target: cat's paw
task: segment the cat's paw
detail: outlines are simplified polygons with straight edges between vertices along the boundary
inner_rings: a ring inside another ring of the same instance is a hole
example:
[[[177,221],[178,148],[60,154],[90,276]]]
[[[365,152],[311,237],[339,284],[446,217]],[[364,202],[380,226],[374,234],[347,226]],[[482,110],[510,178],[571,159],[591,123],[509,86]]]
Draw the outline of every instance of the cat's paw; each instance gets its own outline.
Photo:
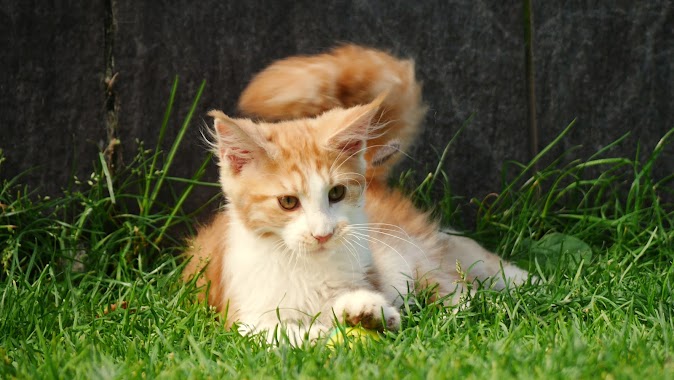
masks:
[[[385,299],[382,294],[368,290],[358,290],[345,293],[338,298],[335,303],[333,309],[340,322],[344,322],[349,325],[354,326],[359,324],[367,329],[383,330],[381,329],[395,330],[399,330],[401,318],[399,311],[388,302]]]
[[[529,273],[525,270],[520,268],[513,264],[509,263],[505,264],[504,262],[503,269],[503,273],[498,277],[496,282],[497,288],[501,289],[510,287],[511,288],[517,287],[527,282],[527,278],[533,283],[538,282],[538,277]]]
[[[277,345],[290,344],[291,346],[298,347],[302,346],[305,341],[311,344],[315,343],[320,337],[327,335],[328,329],[321,325],[313,325],[309,328],[304,327],[294,323],[287,323],[289,324],[277,325],[275,329],[268,330],[266,335],[267,343]]]
[[[276,346],[286,344],[297,347],[301,346],[303,342],[314,343],[320,338],[327,335],[328,329],[326,326],[316,323],[307,328],[296,323],[283,323],[279,324],[273,324],[253,326],[249,325],[240,325],[238,329],[240,334],[245,335],[257,335],[263,337],[267,344]]]

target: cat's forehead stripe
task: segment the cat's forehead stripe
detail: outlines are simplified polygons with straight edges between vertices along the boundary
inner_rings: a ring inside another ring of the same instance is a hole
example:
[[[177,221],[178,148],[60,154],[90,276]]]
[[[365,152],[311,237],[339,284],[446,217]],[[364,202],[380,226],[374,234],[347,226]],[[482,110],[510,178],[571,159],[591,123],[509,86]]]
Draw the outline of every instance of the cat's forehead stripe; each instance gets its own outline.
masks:
[[[301,162],[290,162],[287,168],[288,177],[290,178],[290,186],[296,189],[295,190],[304,194],[308,194],[310,190],[309,185],[311,177],[319,176],[325,183],[329,180],[327,163],[319,159],[306,159]]]
[[[278,171],[281,175],[286,177],[284,183],[300,192],[307,193],[309,190],[308,186],[309,176],[315,173],[320,173],[320,176],[327,179],[329,167],[331,167],[335,157],[325,148],[320,146],[315,137],[305,129],[306,134],[298,134],[303,128],[299,130],[278,130],[272,140],[280,149],[280,155],[277,159]]]
[[[268,168],[269,171],[278,174],[280,181],[275,182],[280,186],[277,192],[285,192],[289,194],[310,194],[310,178],[317,175],[325,185],[336,181],[332,177],[344,172],[360,172],[361,168],[354,162],[357,166],[352,165],[351,160],[342,153],[330,150],[325,144],[324,138],[320,132],[331,127],[330,125],[318,124],[314,120],[302,121],[294,120],[294,121],[262,125],[263,137],[276,153],[274,157],[272,166]]]

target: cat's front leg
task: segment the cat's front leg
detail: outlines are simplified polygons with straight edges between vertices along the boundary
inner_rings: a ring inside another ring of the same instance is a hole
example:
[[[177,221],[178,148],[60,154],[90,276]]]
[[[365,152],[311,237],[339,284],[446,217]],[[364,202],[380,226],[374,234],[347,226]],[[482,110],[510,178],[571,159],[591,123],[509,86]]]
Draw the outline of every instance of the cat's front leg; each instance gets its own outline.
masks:
[[[381,293],[376,292],[364,289],[349,291],[339,296],[335,301],[333,308],[335,314],[339,321],[354,326],[359,324],[365,328],[380,330],[384,329],[393,330],[399,330],[401,319],[399,310],[391,305],[384,297]]]

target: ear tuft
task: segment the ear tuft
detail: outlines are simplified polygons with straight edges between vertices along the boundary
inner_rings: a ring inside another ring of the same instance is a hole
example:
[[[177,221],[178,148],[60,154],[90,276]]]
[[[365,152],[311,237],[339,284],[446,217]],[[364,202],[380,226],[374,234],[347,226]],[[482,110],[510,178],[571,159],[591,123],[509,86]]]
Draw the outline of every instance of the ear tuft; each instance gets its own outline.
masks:
[[[371,160],[371,166],[375,167],[383,165],[397,153],[400,152],[400,147],[401,145],[398,139],[394,139],[379,147],[378,147]]]

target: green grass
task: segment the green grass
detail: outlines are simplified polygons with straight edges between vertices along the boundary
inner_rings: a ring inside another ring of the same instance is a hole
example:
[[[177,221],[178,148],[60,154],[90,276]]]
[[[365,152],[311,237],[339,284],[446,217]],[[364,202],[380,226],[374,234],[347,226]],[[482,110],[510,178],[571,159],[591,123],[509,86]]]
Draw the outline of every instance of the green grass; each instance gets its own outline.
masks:
[[[194,106],[186,117],[176,142],[166,153],[141,148],[135,161],[111,178],[100,161],[95,159],[93,175],[57,198],[43,199],[21,185],[21,177],[3,180],[0,189],[0,379],[9,378],[365,378],[674,378],[674,364],[671,349],[674,338],[673,307],[674,211],[672,205],[660,203],[671,196],[672,178],[657,179],[651,174],[663,149],[672,149],[672,130],[644,160],[613,156],[613,146],[636,143],[627,136],[593,156],[580,160],[569,160],[573,152],[560,159],[551,158],[548,147],[532,163],[504,165],[504,187],[498,196],[473,201],[479,210],[476,238],[535,272],[545,281],[526,285],[509,293],[480,289],[466,308],[456,313],[426,301],[423,307],[405,309],[402,330],[374,341],[329,349],[323,343],[297,348],[286,346],[272,348],[258,345],[254,339],[224,330],[211,309],[195,301],[196,287],[180,281],[182,237],[178,230],[191,227],[194,215],[183,212],[181,205],[196,186],[205,186],[200,179],[209,157],[190,179],[170,177],[170,167],[185,130],[189,127]],[[421,206],[432,204],[431,189],[448,183],[437,172],[413,192]],[[454,218],[456,201],[448,193],[435,209],[446,219]],[[172,94],[161,131],[163,137],[172,115]],[[110,304],[127,305],[110,312]],[[203,207],[215,209],[217,200]]]

